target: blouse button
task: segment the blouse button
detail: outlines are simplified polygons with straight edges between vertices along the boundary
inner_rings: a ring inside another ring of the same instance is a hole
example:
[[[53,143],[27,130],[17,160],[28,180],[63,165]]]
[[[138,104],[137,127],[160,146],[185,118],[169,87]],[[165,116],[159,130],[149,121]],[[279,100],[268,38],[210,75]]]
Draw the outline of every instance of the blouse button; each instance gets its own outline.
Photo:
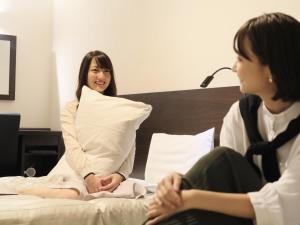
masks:
[[[271,130],[270,133],[269,137],[270,137],[272,141],[275,137],[275,133],[274,130]]]

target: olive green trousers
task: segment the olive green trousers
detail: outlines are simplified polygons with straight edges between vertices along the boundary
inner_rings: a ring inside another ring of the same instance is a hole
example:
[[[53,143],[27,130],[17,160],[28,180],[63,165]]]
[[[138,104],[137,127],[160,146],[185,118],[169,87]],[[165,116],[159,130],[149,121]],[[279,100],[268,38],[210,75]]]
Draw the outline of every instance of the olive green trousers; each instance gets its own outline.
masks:
[[[242,155],[231,149],[224,147],[217,147],[208,154],[201,158],[183,177],[181,189],[197,189],[230,193],[245,193],[259,190],[262,186],[261,180],[252,167]],[[215,212],[193,209],[176,214],[169,218],[159,223],[159,225],[194,225],[198,224],[203,225],[252,225],[252,220],[235,217]]]

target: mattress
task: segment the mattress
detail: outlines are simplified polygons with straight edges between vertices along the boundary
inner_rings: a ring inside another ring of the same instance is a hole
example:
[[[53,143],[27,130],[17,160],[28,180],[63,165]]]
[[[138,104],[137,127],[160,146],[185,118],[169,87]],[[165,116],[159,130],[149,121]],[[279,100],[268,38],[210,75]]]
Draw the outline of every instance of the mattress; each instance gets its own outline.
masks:
[[[46,199],[34,196],[16,195],[0,195],[0,225],[16,225],[20,224],[25,225],[46,225],[50,224],[61,225],[69,224],[76,225],[136,225],[134,224],[141,225],[146,219],[147,202],[148,204],[150,197],[139,199],[111,198],[100,198],[87,201],[80,200],[58,199]],[[0,178],[0,192],[4,193],[6,188],[8,190],[11,185],[17,185],[23,181],[23,178],[14,177],[16,178]]]

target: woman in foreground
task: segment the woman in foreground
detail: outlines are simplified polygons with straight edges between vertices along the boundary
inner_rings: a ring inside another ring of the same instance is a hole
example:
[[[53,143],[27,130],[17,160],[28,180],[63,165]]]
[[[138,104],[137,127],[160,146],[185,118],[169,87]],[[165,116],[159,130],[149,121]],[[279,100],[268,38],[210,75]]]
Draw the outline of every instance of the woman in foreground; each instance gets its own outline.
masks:
[[[269,225],[300,225],[300,134],[300,90],[300,23],[295,18],[281,13],[270,13],[249,20],[239,29],[234,38],[234,49],[237,54],[237,60],[233,68],[240,80],[240,91],[249,95],[234,103],[224,119],[220,137],[220,146],[198,161],[186,175],[174,173],[162,180],[158,186],[154,199],[149,205],[147,225],[156,224],[190,224],[213,225],[220,224],[225,225],[246,224]]]

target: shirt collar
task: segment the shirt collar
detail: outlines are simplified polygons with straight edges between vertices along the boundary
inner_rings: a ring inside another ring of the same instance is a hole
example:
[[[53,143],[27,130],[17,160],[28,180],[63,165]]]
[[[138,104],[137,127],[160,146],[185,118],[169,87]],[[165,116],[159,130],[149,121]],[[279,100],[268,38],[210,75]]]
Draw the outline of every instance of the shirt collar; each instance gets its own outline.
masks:
[[[274,120],[290,120],[294,119],[299,116],[300,110],[300,103],[299,101],[294,103],[291,106],[284,111],[278,114],[274,114],[270,112],[267,108],[263,102],[262,106],[262,110],[266,115]]]

